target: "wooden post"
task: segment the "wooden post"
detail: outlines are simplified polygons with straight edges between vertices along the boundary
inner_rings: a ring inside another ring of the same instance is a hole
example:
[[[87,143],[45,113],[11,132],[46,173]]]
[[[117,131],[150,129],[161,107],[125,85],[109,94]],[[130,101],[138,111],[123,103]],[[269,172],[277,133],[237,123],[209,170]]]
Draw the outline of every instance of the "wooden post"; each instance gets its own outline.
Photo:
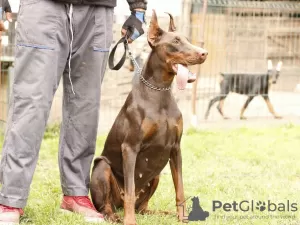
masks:
[[[197,89],[199,76],[201,68],[200,66],[198,67],[197,78],[193,84],[192,93],[192,114],[191,125],[194,127],[196,127],[198,122],[197,115]],[[202,49],[204,46],[204,37],[205,21],[207,9],[207,0],[202,0],[203,4],[202,10],[202,14],[201,16],[199,12],[199,25],[200,27],[198,37],[199,37],[197,45],[198,44]]]
[[[185,36],[190,37],[190,30],[191,18],[191,14],[192,0],[182,0],[182,13],[181,26],[182,32]]]
[[[0,83],[1,85],[2,75],[2,31],[0,31]]]

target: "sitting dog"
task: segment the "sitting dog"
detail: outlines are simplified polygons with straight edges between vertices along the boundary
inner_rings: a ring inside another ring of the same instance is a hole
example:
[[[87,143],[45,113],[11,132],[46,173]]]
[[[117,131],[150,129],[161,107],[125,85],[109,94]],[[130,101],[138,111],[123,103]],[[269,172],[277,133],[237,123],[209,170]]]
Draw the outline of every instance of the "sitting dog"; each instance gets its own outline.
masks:
[[[234,74],[228,73],[230,74],[221,73],[220,88],[220,94],[214,98],[210,100],[205,116],[205,120],[208,118],[210,109],[214,103],[219,101],[217,108],[220,113],[224,119],[228,119],[223,112],[223,107],[225,99],[230,92],[234,92],[239,94],[248,95],[248,98],[245,103],[240,113],[240,119],[246,119],[244,113],[248,105],[253,99],[256,96],[261,95],[264,99],[266,103],[271,114],[277,119],[282,118],[275,111],[270,101],[269,96],[269,92],[271,85],[276,83],[279,77],[282,64],[282,62],[277,63],[276,72],[272,67],[272,61],[268,59],[268,68],[267,73],[263,74],[244,74],[240,73]]]
[[[183,207],[178,205],[185,202],[182,177],[182,161],[180,143],[183,130],[183,121],[181,113],[170,90],[174,77],[184,77],[187,83],[189,74],[178,74],[178,69],[192,65],[203,63],[207,56],[207,51],[193,45],[183,36],[176,33],[173,18],[170,14],[169,32],[163,30],[159,27],[155,10],[153,13],[147,36],[151,51],[147,61],[140,74],[136,74],[133,80],[133,86],[108,135],[101,156],[95,159],[90,184],[92,200],[97,210],[104,214],[109,221],[121,221],[113,210],[124,207],[124,225],[136,225],[135,210],[139,213],[148,213],[148,203],[159,183],[159,175],[169,161],[176,194],[177,212],[179,219],[183,220]],[[179,83],[183,84],[181,79]]]

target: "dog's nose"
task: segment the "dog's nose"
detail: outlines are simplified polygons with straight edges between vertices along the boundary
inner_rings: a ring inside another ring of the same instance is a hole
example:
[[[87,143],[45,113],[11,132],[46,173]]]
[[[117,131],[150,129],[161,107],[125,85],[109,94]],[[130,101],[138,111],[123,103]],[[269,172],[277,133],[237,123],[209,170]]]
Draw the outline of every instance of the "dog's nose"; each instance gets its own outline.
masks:
[[[205,50],[201,51],[200,50],[199,55],[202,57],[206,57],[208,54],[209,53]]]
[[[199,52],[199,56],[202,60],[206,60],[208,53],[207,51],[203,49],[203,50]]]

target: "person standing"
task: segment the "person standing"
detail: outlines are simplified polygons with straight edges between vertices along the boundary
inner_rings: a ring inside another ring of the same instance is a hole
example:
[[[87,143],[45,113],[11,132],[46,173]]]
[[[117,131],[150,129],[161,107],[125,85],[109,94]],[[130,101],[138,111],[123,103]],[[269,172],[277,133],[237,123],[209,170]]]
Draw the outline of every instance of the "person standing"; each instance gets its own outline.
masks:
[[[63,82],[63,115],[60,134],[59,155],[59,161],[60,177],[63,196],[61,208],[76,213],[82,214],[87,221],[94,222],[103,222],[103,215],[96,211],[88,196],[90,177],[90,170],[95,151],[99,112],[101,85],[105,71],[109,52],[113,37],[112,29],[113,25],[113,9],[116,5],[116,0],[21,0],[17,22],[15,71],[8,119],[0,167],[0,178],[2,185],[0,193],[0,224],[9,222],[18,224],[20,218],[26,205],[44,131],[46,126],[53,97],[62,76]],[[129,42],[133,41],[144,33],[142,25],[145,21],[146,0],[127,0],[131,14],[124,24],[122,30],[123,36],[127,32],[130,36]]]

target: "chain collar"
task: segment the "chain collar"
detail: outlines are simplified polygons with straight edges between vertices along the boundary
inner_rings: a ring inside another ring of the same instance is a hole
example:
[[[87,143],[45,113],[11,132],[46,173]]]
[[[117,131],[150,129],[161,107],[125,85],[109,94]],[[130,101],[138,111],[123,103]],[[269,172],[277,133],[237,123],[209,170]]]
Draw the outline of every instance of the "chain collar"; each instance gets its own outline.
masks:
[[[139,76],[139,77],[142,82],[148,87],[154,90],[159,91],[167,91],[171,90],[171,86],[167,87],[162,87],[164,88],[157,87],[148,82],[140,73]]]
[[[128,45],[127,45],[129,56],[129,57],[133,63],[135,68],[137,72],[136,72],[140,79],[145,85],[151,89],[158,91],[170,91],[172,87],[171,86],[167,87],[161,87],[163,88],[157,87],[155,86],[146,80],[142,75],[142,69],[141,69],[136,61],[132,55],[132,53],[128,47]]]

